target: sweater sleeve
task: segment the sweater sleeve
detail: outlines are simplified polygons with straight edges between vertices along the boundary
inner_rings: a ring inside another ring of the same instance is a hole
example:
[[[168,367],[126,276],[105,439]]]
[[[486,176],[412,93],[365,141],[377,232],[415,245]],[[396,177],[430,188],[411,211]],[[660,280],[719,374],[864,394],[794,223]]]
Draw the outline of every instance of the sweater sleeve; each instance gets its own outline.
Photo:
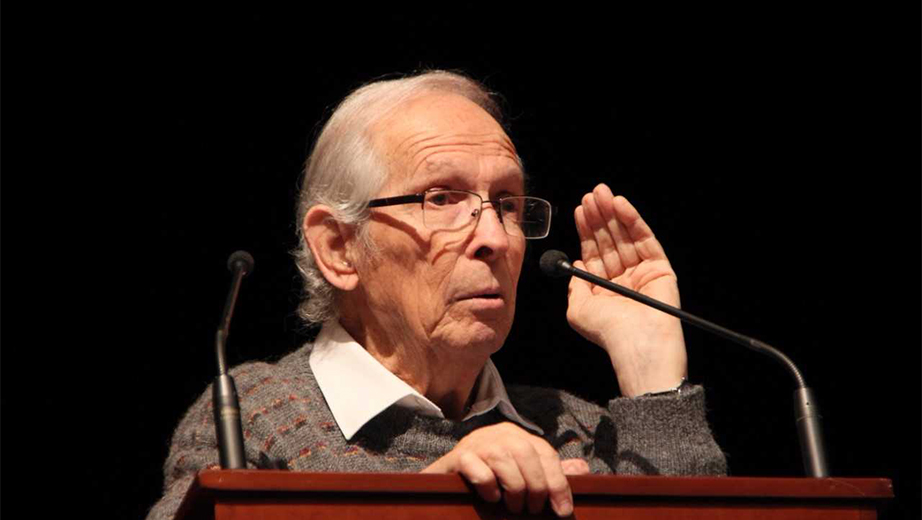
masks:
[[[612,422],[617,426],[617,455],[615,472],[626,474],[682,475],[727,475],[726,459],[716,442],[707,422],[703,387],[695,386],[677,395],[631,398],[617,398],[607,403]]]
[[[210,386],[189,409],[174,432],[169,453],[164,466],[164,495],[153,507],[147,516],[147,520],[168,520],[174,517],[179,506],[198,472],[205,469],[220,467],[211,406],[211,391]]]
[[[544,388],[516,386],[509,389],[517,410],[540,426],[545,431],[544,438],[554,446],[562,458],[580,458],[586,460],[594,474],[665,475],[725,475],[727,471],[725,456],[714,439],[706,419],[703,387],[695,386],[677,395],[636,398],[615,398],[603,407],[562,391]]]
[[[166,520],[174,518],[177,510],[198,472],[208,469],[220,469],[220,462],[213,414],[212,385],[208,385],[205,390],[186,412],[173,434],[169,452],[164,465],[164,494],[148,513],[147,520]],[[241,412],[245,417],[252,404],[247,398],[246,391],[270,374],[271,367],[263,363],[250,363],[233,368],[229,373],[234,377],[240,400]],[[249,469],[256,467],[256,452],[253,448],[254,441],[250,440],[246,445],[246,458]],[[254,435],[248,428],[244,428],[245,439]]]

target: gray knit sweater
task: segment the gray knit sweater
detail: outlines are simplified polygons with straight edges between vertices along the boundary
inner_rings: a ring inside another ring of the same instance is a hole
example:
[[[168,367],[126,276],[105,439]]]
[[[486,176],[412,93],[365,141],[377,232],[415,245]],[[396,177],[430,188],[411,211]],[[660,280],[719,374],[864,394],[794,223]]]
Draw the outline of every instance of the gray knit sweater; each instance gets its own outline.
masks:
[[[258,362],[245,364],[231,370],[239,393],[248,466],[263,467],[267,461],[280,462],[295,471],[332,472],[418,472],[449,452],[457,442],[474,429],[507,420],[495,410],[463,422],[420,415],[403,407],[391,406],[360,429],[350,441],[344,440],[309,367],[310,344],[271,364]],[[506,389],[516,411],[545,430],[544,438],[565,458],[586,459],[592,472],[653,475],[725,475],[727,464],[706,423],[703,389],[696,386],[678,396],[613,399],[606,409],[559,390],[512,385]],[[175,431],[165,467],[164,497],[151,509],[148,519],[171,519],[198,470],[219,467],[209,387],[187,412]]]

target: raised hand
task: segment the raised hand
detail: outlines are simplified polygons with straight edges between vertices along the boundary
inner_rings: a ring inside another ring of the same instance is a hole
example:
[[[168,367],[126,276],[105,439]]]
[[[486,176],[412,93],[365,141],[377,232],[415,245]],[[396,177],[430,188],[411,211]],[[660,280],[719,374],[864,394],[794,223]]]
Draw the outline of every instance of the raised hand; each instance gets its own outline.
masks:
[[[569,516],[573,510],[573,499],[570,487],[565,475],[588,474],[589,470],[588,464],[580,459],[569,459],[561,461],[555,449],[543,439],[527,432],[514,424],[507,422],[476,429],[462,439],[453,450],[425,469],[422,473],[459,473],[474,486],[481,497],[490,502],[497,502],[502,498],[510,512],[517,514],[522,512],[527,503],[528,512],[539,513],[549,498],[552,509],[559,516]]]
[[[681,324],[679,319],[574,277],[570,281],[567,317],[572,327],[587,339],[600,346],[609,354],[623,395],[629,397],[676,387],[687,372],[687,358]],[[673,306],[680,306],[677,279],[661,245],[634,207],[622,196],[615,197],[606,185],[600,184],[590,193],[586,194],[575,211],[575,220],[581,243],[582,260],[574,262],[574,266]]]

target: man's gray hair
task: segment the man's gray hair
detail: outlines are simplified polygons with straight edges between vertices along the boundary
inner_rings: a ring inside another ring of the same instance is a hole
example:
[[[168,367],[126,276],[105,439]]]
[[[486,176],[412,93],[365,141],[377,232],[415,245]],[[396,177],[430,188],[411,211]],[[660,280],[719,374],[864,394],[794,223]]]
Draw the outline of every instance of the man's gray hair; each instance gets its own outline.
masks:
[[[372,82],[354,91],[339,104],[321,131],[306,162],[297,209],[298,249],[293,253],[304,282],[304,297],[298,309],[299,316],[309,324],[320,324],[338,317],[336,290],[324,277],[318,268],[304,236],[303,225],[306,214],[315,205],[322,204],[332,208],[335,221],[356,227],[356,236],[368,252],[373,249],[364,231],[369,214],[367,204],[383,187],[389,173],[371,134],[375,125],[408,101],[432,92],[444,92],[458,94],[476,103],[502,124],[501,109],[493,94],[477,81],[458,73],[434,70],[403,78]]]

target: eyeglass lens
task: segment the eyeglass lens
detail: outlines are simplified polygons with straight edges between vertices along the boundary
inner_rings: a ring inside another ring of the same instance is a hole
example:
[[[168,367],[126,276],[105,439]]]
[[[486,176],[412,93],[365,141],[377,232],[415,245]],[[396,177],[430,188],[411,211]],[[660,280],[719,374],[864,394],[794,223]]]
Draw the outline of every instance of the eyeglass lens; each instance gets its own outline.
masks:
[[[478,220],[484,203],[480,196],[469,192],[449,190],[427,192],[423,205],[423,217],[426,227],[436,230],[461,230]],[[496,206],[497,211],[501,212],[503,225],[507,234],[529,238],[540,238],[547,235],[551,210],[549,202],[533,197],[515,196],[503,198]]]

